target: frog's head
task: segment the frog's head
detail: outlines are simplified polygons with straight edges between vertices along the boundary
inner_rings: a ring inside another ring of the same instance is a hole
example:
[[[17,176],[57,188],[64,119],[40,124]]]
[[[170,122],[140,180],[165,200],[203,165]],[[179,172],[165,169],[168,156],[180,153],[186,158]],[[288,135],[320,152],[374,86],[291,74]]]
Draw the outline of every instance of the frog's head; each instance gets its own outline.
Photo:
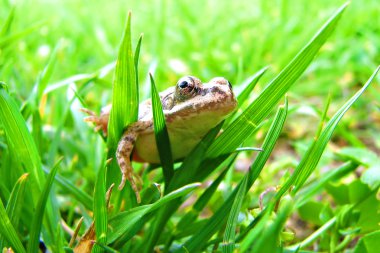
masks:
[[[218,77],[214,78],[207,83],[202,84],[202,83],[198,78],[191,76],[187,76],[180,79],[177,83],[169,99],[163,101],[164,109],[169,110],[171,114],[175,114],[177,116],[195,116],[193,115],[212,117],[219,118],[220,120],[224,118],[236,108],[237,102],[233,92],[232,87],[229,81],[222,77]]]

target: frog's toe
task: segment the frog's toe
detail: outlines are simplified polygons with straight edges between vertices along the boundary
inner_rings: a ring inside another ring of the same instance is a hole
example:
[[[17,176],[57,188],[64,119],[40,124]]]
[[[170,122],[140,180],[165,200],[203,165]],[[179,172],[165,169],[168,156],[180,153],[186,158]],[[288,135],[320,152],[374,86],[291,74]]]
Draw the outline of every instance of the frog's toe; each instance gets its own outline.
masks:
[[[79,112],[80,111],[92,116],[96,116],[96,114],[92,111],[86,108],[79,108]]]

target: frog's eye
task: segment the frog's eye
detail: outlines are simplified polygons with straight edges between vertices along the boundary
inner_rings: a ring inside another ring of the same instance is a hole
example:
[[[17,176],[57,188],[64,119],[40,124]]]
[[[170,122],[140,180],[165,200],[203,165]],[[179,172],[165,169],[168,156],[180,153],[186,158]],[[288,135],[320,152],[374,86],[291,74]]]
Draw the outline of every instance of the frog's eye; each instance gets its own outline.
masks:
[[[177,86],[182,89],[190,88],[191,90],[194,86],[194,80],[190,77],[184,77],[182,78],[178,81]]]
[[[191,76],[188,76],[181,78],[177,83],[176,87],[176,91],[175,96],[177,101],[183,101],[196,95],[198,88],[196,80],[192,77]]]

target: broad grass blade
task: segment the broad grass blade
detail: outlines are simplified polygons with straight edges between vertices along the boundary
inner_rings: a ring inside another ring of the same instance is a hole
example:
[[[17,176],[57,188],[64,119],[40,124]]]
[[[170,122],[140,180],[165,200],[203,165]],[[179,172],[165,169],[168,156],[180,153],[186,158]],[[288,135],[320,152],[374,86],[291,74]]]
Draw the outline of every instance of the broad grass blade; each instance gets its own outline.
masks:
[[[280,134],[286,118],[287,112],[287,101],[285,105],[280,107],[272,124],[267,134],[262,147],[263,151],[259,153],[255,161],[252,165],[247,177],[247,185],[245,191],[247,193],[259,175],[261,171],[269,157]],[[226,221],[227,215],[230,211],[232,207],[234,199],[237,193],[237,187],[231,194],[228,198],[218,210],[214,214],[208,221],[200,232],[192,236],[189,240],[185,242],[184,247],[174,252],[183,252],[183,249],[189,250],[189,252],[193,252],[200,251],[211,237],[215,234]]]
[[[107,240],[108,217],[107,215],[106,190],[106,181],[107,165],[98,171],[97,179],[95,184],[94,199],[94,218],[96,238],[97,242],[101,244],[106,244]],[[104,249],[96,245],[93,249],[94,252],[104,252]]]
[[[321,47],[334,30],[347,4],[345,4],[335,12],[331,18],[327,21],[311,40],[292,60],[266,87],[250,106],[236,119],[232,122],[212,145],[207,153],[207,157],[217,157],[224,154],[232,152],[248,137],[252,134],[255,129],[262,120],[267,117],[274,107],[306,69],[313,59]]]
[[[225,253],[232,253],[235,247],[235,234],[236,234],[235,230],[237,225],[238,217],[246,192],[248,178],[248,174],[246,174],[241,182],[238,187],[239,187],[236,195],[234,199],[231,211],[228,218],[227,223],[226,229],[224,235],[222,247],[222,252]]]
[[[151,74],[150,75],[151,88],[152,104],[153,116],[155,137],[156,139],[156,144],[158,151],[161,163],[163,169],[163,173],[165,181],[165,185],[168,186],[173,176],[174,172],[172,154],[169,137],[165,121],[165,116],[163,112],[161,101],[157,90],[155,84],[154,80]]]
[[[329,121],[326,126],[322,131],[317,139],[313,141],[306,152],[303,156],[299,164],[296,168],[293,174],[285,183],[277,193],[274,199],[276,201],[278,201],[284,193],[290,189],[294,184],[295,188],[292,193],[293,194],[300,190],[302,186],[317,166],[320,159],[326,146],[339,122],[346,112],[368,87],[378,72],[380,67],[378,67],[363,87],[348,101],[341,107],[338,111]]]
[[[53,184],[55,175],[58,170],[60,162],[61,162],[63,158],[61,158],[55,165],[49,174],[47,178],[44,186],[42,190],[36,207],[35,214],[32,221],[32,231],[30,231],[30,235],[29,242],[27,249],[28,252],[31,253],[38,252],[39,241],[42,224],[43,219],[45,211],[46,204],[48,199],[51,188]]]

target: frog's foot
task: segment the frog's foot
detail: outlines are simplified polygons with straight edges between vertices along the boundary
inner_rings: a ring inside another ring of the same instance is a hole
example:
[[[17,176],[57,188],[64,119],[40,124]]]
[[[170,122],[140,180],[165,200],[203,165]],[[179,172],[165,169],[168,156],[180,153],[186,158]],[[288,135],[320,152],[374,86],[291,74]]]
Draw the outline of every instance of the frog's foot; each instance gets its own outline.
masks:
[[[90,116],[85,117],[84,120],[86,122],[90,122],[94,124],[95,124],[95,131],[97,131],[102,130],[104,135],[107,136],[108,119],[109,118],[102,115],[98,116],[92,111],[88,109],[84,108],[80,108],[79,110],[89,115]]]
[[[141,201],[140,195],[133,177],[133,169],[131,165],[131,155],[133,148],[135,142],[137,137],[137,133],[133,131],[127,131],[123,135],[121,139],[118,144],[116,155],[117,159],[122,175],[121,182],[119,186],[119,190],[122,190],[127,180],[130,182],[132,188],[136,195],[137,202],[140,203]]]

